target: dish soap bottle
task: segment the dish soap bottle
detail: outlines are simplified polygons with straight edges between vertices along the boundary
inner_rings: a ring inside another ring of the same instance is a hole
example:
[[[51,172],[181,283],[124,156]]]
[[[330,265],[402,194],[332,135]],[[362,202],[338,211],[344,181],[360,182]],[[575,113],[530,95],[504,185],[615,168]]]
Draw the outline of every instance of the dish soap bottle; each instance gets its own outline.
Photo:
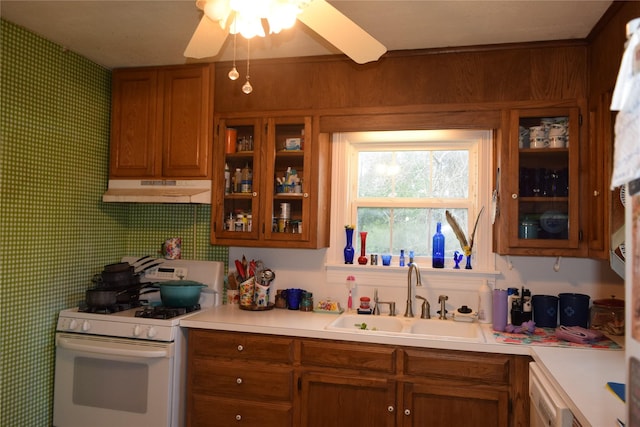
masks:
[[[444,268],[444,260],[445,242],[445,238],[441,231],[441,224],[439,221],[437,224],[436,232],[433,237],[432,246],[432,268]]]
[[[488,285],[486,280],[484,280],[478,291],[478,321],[481,323],[491,323],[493,318],[492,311],[492,293],[490,288]]]

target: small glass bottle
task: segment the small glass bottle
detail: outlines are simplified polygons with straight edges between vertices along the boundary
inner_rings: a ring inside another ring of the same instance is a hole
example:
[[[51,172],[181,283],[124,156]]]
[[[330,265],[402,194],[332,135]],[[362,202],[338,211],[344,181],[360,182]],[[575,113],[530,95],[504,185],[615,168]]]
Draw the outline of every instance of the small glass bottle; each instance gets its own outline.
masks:
[[[444,268],[444,260],[445,242],[445,238],[441,231],[441,224],[439,221],[437,224],[436,232],[433,237],[432,246],[432,268]]]
[[[241,171],[241,188],[240,192],[243,193],[250,193],[252,190],[252,176],[251,171],[248,164],[246,164],[246,165]]]
[[[225,181],[225,194],[229,194],[231,191],[231,178],[230,169],[227,163],[225,163],[224,175]]]
[[[403,267],[404,265],[405,267],[405,252],[403,248],[400,252],[399,261],[399,266]]]
[[[240,193],[241,187],[242,173],[240,168],[236,168],[234,176],[234,188],[233,192],[236,193]]]

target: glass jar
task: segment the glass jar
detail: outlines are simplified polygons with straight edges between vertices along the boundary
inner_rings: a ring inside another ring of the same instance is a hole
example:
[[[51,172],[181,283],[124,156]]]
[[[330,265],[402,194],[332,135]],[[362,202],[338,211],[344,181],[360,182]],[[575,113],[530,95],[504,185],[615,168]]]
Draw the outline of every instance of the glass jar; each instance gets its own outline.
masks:
[[[600,330],[607,334],[614,335],[624,335],[625,327],[625,315],[624,300],[616,299],[613,297],[610,299],[606,299],[594,300],[591,308],[590,325],[592,329]]]
[[[308,312],[313,310],[313,294],[310,292],[305,291],[302,293],[302,297],[300,305],[299,310],[302,311]]]

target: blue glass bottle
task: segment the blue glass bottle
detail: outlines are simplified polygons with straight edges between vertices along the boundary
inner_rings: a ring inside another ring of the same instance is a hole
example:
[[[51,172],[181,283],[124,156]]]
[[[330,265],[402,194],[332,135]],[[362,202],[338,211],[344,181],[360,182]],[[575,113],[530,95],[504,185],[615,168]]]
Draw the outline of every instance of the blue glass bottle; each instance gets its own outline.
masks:
[[[401,250],[399,260],[399,266],[403,267],[404,265],[405,267],[405,251],[403,250]]]
[[[441,232],[441,224],[442,223],[438,222],[436,232],[433,237],[432,246],[432,268],[444,268],[445,237]]]

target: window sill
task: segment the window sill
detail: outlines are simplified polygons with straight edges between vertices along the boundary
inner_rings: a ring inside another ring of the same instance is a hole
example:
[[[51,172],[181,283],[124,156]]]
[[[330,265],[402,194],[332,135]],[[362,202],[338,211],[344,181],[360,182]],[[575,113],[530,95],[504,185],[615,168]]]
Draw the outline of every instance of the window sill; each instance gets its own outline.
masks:
[[[325,264],[326,282],[336,284],[345,282],[347,276],[354,275],[359,284],[382,287],[389,286],[395,287],[399,285],[406,286],[408,267],[392,266],[379,266],[351,264]],[[484,280],[491,284],[495,283],[496,276],[500,275],[501,271],[475,269],[467,270],[463,268],[459,269],[448,268],[438,269],[423,266],[419,266],[423,283],[441,284],[445,286],[449,284],[454,284],[458,287],[468,284],[470,289],[477,289],[479,281]]]

